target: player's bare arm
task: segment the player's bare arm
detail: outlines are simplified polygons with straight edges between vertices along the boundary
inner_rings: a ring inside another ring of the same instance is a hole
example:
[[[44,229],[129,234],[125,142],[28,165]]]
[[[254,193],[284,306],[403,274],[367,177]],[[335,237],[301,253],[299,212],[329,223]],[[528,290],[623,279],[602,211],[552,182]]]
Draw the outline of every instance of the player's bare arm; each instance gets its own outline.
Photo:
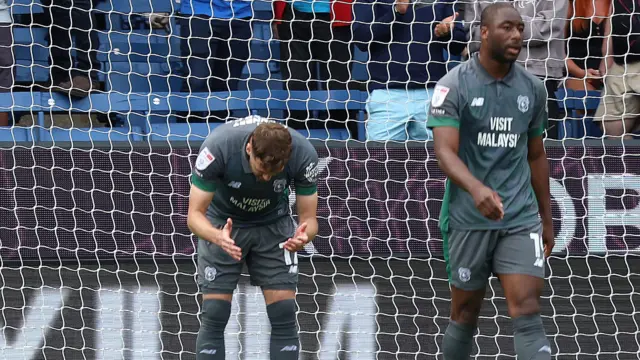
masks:
[[[546,257],[550,256],[554,246],[554,234],[550,199],[549,172],[548,161],[543,143],[542,136],[537,136],[529,139],[528,144],[528,160],[531,171],[531,182],[536,196],[543,227],[543,236],[545,255]]]
[[[318,232],[317,209],[318,198],[317,193],[310,195],[296,195],[296,205],[299,223],[299,225],[294,236],[285,243],[284,248],[292,252],[300,251],[303,247],[314,239]]]
[[[192,184],[190,191],[189,200],[189,205],[187,219],[187,225],[194,235],[202,239],[213,243],[219,246],[227,252],[232,257],[237,260],[241,260],[241,249],[236,246],[230,235],[232,227],[231,219],[228,219],[223,229],[216,229],[206,217],[206,212],[214,196],[214,192],[207,192]]]
[[[434,147],[439,166],[448,178],[457,185],[471,194],[479,211],[486,217],[493,220],[500,220],[504,215],[504,211],[502,203],[498,194],[494,191],[486,186],[472,175],[468,168],[458,156],[459,146],[459,129],[452,127],[434,127]]]

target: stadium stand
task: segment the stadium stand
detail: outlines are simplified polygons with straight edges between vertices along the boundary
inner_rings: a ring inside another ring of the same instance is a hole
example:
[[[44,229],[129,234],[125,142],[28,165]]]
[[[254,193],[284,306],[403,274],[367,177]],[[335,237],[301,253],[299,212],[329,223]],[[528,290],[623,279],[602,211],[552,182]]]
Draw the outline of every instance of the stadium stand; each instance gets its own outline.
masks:
[[[589,91],[589,92],[560,88],[556,93],[558,106],[567,116],[564,122],[564,126],[559,129],[559,139],[569,138],[598,137],[602,137],[602,131],[598,126],[593,123],[591,116],[580,115],[578,111],[588,114],[592,114],[597,110],[602,96],[600,91]]]
[[[158,140],[158,134],[153,134],[152,129],[163,134],[190,134],[197,137],[205,137],[210,127],[194,124],[178,124],[172,116],[167,116],[166,112],[185,111],[206,111],[223,105],[240,111],[237,116],[246,115],[249,108],[255,114],[265,114],[292,108],[298,100],[302,110],[307,103],[316,111],[346,108],[359,111],[363,121],[364,101],[359,91],[330,92],[317,91],[303,94],[304,98],[295,98],[296,92],[281,93],[276,92],[270,95],[272,101],[266,102],[246,96],[246,92],[241,91],[230,96],[230,101],[227,105],[218,94],[188,94],[194,99],[210,97],[209,103],[197,100],[189,103],[188,108],[178,105],[187,94],[181,94],[179,27],[173,19],[169,28],[171,34],[163,30],[135,29],[144,27],[144,16],[150,13],[162,13],[173,14],[180,5],[169,1],[135,2],[117,0],[99,2],[96,11],[108,15],[111,27],[99,33],[100,45],[98,59],[104,65],[99,77],[105,84],[105,94],[94,94],[87,100],[65,99],[55,94],[50,96],[34,94],[32,100],[34,106],[39,107],[40,101],[44,101],[42,111],[36,112],[42,127],[43,111],[65,112],[132,113],[127,116],[131,128],[114,129],[114,134],[131,134],[131,136],[111,136],[103,129],[46,130],[41,128],[33,139],[39,141],[63,139],[67,141],[119,141],[140,140],[148,135],[154,140]],[[46,82],[48,78],[48,51],[46,38],[47,29],[30,26],[15,26],[14,31],[14,54],[17,64],[16,83]],[[258,89],[267,87],[269,78],[278,77],[277,69],[271,69],[277,47],[272,45],[268,23],[256,21],[251,48],[251,61],[245,69],[245,88]],[[43,7],[36,1],[19,0],[14,3],[12,9],[14,15],[43,13]],[[303,131],[313,137],[345,139],[345,130],[334,129],[322,130],[313,129]],[[272,13],[270,2],[257,1],[254,7],[258,20],[271,19]],[[354,79],[362,79],[366,76],[364,66],[355,66]],[[158,100],[159,104],[145,104],[140,95]],[[7,135],[1,140],[15,141],[24,137],[15,137],[9,132],[4,131]],[[358,52],[356,59],[363,65],[366,60],[364,53]],[[324,99],[329,97],[340,99],[325,104]],[[277,100],[291,99],[284,107]],[[360,139],[364,138],[364,126],[360,126],[361,132]],[[252,101],[241,104],[236,100],[244,99]],[[155,117],[166,124],[154,123]],[[119,104],[127,104],[124,108]]]

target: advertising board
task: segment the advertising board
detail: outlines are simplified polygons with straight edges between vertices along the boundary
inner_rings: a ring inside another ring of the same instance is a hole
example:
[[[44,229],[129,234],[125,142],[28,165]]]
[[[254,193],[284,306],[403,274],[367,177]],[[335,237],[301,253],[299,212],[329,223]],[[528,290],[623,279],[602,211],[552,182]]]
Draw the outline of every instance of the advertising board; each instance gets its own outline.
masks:
[[[0,306],[2,310],[0,340],[0,359],[88,359],[128,359],[195,359],[194,347],[198,327],[199,301],[194,277],[195,269],[193,262],[134,263],[125,261],[117,265],[110,264],[52,267],[3,267],[0,271]],[[441,358],[441,342],[448,320],[450,303],[444,263],[433,258],[405,260],[323,260],[319,255],[301,263],[297,301],[301,341],[301,360],[358,359],[362,360],[427,359]],[[554,353],[581,357],[596,354],[603,360],[638,352],[636,337],[640,315],[636,310],[640,277],[629,268],[630,259],[616,256],[609,258],[552,259],[553,276],[549,281],[543,296],[543,319]],[[244,277],[234,297],[231,317],[225,333],[227,359],[248,360],[268,360],[269,325],[260,289],[250,286]],[[482,358],[494,358],[498,355],[513,355],[512,332],[499,284],[494,280],[490,284],[481,317],[475,352]]]
[[[121,150],[42,148],[17,148],[0,150],[0,233],[2,240],[0,254],[5,259],[98,259],[188,256],[193,254],[195,241],[186,225],[190,174],[198,146],[193,147]],[[319,234],[311,250],[323,255],[427,257],[442,255],[442,244],[438,221],[444,190],[444,176],[437,165],[432,148],[423,146],[391,147],[349,147],[336,141],[337,146],[316,143],[319,156]],[[640,146],[588,146],[582,145],[549,146],[553,210],[557,239],[556,254],[576,254],[637,251],[640,247]]]

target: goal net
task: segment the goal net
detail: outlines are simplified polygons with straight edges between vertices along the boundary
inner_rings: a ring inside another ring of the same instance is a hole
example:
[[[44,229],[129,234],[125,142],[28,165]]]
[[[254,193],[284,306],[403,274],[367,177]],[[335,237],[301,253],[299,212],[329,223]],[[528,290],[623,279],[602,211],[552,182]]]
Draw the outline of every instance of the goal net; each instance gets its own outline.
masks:
[[[292,118],[292,125],[311,139],[319,154],[319,235],[299,256],[298,318],[301,340],[301,359],[442,359],[442,338],[448,322],[450,298],[438,221],[446,180],[435,159],[432,141],[366,141],[370,73],[367,69],[368,54],[341,38],[321,17],[283,9],[281,24],[306,24],[311,33],[343,45],[346,53],[324,41],[296,41],[304,31],[274,32],[271,26],[275,2],[229,2],[239,14],[253,7],[252,20],[210,22],[189,12],[189,0],[113,0],[87,3],[58,0],[14,0],[6,10],[0,0],[0,21],[4,12],[11,12],[13,41],[0,48],[0,54],[11,53],[12,91],[0,93],[0,113],[10,113],[10,126],[0,127],[0,359],[194,359],[200,302],[196,280],[196,240],[186,225],[191,170],[201,142],[218,123],[215,119],[239,118],[255,114],[275,119]],[[632,359],[640,354],[640,215],[640,143],[613,141],[594,134],[589,120],[605,90],[583,94],[566,90],[559,102],[564,139],[547,142],[556,246],[548,264],[541,309],[545,327],[557,359]],[[233,297],[232,314],[225,333],[227,359],[268,360],[269,324],[260,288],[250,286],[245,274]],[[493,277],[488,286],[473,353],[480,359],[514,358],[512,330],[500,284]],[[305,69],[335,79],[340,76],[339,63],[348,64],[348,79],[327,88],[328,81],[308,81],[302,88],[293,86],[291,63],[282,56],[296,46],[317,52]],[[420,106],[408,97],[385,100],[389,108],[400,109],[419,123]],[[82,94],[82,78],[74,82],[74,96],[65,93],[64,80],[95,75],[98,84],[88,97]],[[245,47],[247,60],[234,53],[211,53],[212,37],[220,48]],[[447,52],[439,62],[450,69],[465,60]],[[73,58],[73,72],[49,57],[51,53]],[[447,8],[446,1],[422,1],[415,11],[429,11],[433,5]],[[234,29],[235,36],[205,35],[213,29],[222,33]],[[227,71],[211,74],[214,59]],[[515,1],[521,9],[534,6],[535,1]],[[372,44],[397,49],[390,39]],[[214,87],[235,80],[230,91]],[[63,76],[48,84],[53,69]],[[66,48],[59,36],[75,38]],[[241,73],[234,75],[232,68],[240,63]],[[405,46],[429,46],[415,41]],[[294,193],[289,200],[295,213]],[[412,26],[424,21],[415,16]]]

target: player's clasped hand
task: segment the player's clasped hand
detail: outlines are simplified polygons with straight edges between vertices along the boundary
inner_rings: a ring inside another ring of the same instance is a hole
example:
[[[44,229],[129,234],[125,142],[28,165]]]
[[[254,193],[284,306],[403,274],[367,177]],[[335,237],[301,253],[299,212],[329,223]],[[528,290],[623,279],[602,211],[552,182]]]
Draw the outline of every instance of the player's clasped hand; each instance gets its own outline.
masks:
[[[455,14],[446,18],[441,22],[436,25],[435,30],[435,35],[439,37],[441,37],[449,34],[453,29],[455,23],[454,23],[456,19],[459,14],[457,11]]]
[[[221,236],[218,240],[217,246],[218,245],[233,258],[238,261],[240,261],[242,257],[242,251],[239,247],[235,245],[235,241],[231,238],[232,226],[232,220],[229,218],[226,223],[222,230]]]
[[[285,243],[283,247],[287,250],[291,252],[296,252],[302,250],[309,241],[308,236],[306,233],[307,225],[306,221],[298,226],[295,233],[293,237],[288,239]]]
[[[400,14],[402,15],[406,14],[407,11],[409,6],[409,0],[397,0],[396,4],[395,5],[395,11]]]
[[[504,215],[504,210],[502,202],[499,195],[494,191],[486,186],[482,186],[472,192],[472,196],[474,200],[476,207],[480,212],[484,216],[492,220],[499,220],[503,219]]]

